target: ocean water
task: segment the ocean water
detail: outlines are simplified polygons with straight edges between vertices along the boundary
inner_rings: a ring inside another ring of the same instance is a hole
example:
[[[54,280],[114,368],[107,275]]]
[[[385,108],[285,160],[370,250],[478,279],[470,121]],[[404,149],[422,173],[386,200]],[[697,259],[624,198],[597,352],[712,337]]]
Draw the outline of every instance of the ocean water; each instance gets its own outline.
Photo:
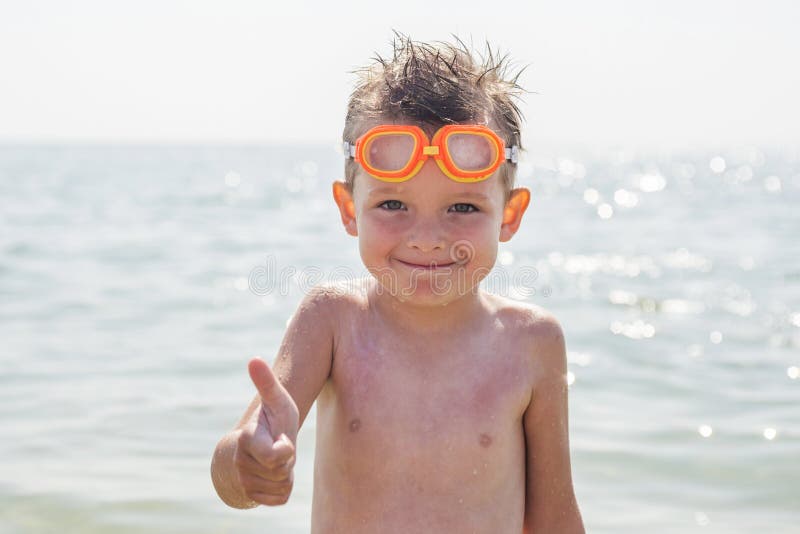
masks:
[[[245,366],[252,355],[273,359],[287,321],[305,290],[317,282],[365,275],[354,240],[344,233],[330,197],[330,181],[341,176],[342,162],[334,148],[325,146],[217,147],[4,146],[0,154],[0,532],[195,532],[307,532],[309,528],[314,438],[314,410],[300,434],[295,490],[287,506],[246,511],[230,510],[217,499],[209,478],[209,460],[217,440],[235,424],[254,393]],[[569,351],[571,440],[574,483],[588,533],[800,533],[800,156],[796,151],[736,146],[725,150],[650,155],[623,150],[530,155],[520,166],[520,183],[533,189],[533,200],[518,236],[502,247],[497,267],[484,283],[490,290],[547,307],[561,320]]]

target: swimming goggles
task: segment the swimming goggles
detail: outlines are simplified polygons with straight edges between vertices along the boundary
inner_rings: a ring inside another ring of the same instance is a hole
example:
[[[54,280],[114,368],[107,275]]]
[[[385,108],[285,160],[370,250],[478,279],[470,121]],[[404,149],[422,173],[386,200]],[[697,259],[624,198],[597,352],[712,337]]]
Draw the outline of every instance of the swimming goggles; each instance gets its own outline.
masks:
[[[353,144],[345,141],[343,145],[345,156],[354,159],[372,176],[385,182],[400,182],[408,180],[417,174],[427,159],[433,157],[442,172],[454,181],[463,182],[475,182],[487,179],[505,161],[518,162],[519,146],[507,147],[494,131],[484,125],[447,125],[440,128],[430,142],[421,127],[409,125],[380,125],[370,129]]]

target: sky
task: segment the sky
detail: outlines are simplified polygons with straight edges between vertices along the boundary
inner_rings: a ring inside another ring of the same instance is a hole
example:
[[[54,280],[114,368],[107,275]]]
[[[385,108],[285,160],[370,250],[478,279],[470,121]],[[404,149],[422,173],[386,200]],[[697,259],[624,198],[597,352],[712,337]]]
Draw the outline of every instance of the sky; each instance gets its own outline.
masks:
[[[800,48],[800,3],[786,0],[560,1],[495,2],[411,0],[389,3],[371,1],[309,2],[139,0],[135,2],[88,1],[0,0],[0,143],[324,143],[334,144],[340,139],[347,99],[356,77],[350,72],[368,63],[375,54],[389,55],[393,29],[418,40],[450,40],[453,33],[481,50],[486,41],[525,70],[519,82],[525,87],[523,141],[524,145],[674,148],[800,144],[800,70],[795,66]]]

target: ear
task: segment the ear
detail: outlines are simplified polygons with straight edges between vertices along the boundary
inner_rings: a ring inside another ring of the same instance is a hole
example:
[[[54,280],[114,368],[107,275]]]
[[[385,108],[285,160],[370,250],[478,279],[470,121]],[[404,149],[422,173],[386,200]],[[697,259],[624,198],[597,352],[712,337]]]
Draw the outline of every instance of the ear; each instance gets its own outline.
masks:
[[[355,209],[352,194],[345,183],[340,181],[335,181],[332,185],[332,190],[334,199],[339,209],[342,222],[348,234],[354,236],[358,236],[356,221]]]
[[[511,191],[509,198],[506,203],[503,214],[503,220],[501,225],[499,241],[506,242],[510,240],[517,231],[520,225],[521,221],[530,201],[531,196],[530,191],[526,188],[517,188]]]

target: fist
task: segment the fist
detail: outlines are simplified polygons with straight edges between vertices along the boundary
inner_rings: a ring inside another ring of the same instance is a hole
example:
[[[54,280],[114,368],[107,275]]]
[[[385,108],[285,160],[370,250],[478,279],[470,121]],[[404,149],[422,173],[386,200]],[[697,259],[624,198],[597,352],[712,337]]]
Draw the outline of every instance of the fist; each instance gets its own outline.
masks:
[[[255,503],[272,506],[281,505],[287,502],[293,486],[293,467],[295,463],[295,442],[298,431],[299,417],[297,406],[292,398],[279,382],[267,364],[262,359],[254,358],[248,364],[249,373],[261,399],[261,404],[258,410],[254,413],[251,421],[239,431],[234,459],[239,482],[247,498]]]

